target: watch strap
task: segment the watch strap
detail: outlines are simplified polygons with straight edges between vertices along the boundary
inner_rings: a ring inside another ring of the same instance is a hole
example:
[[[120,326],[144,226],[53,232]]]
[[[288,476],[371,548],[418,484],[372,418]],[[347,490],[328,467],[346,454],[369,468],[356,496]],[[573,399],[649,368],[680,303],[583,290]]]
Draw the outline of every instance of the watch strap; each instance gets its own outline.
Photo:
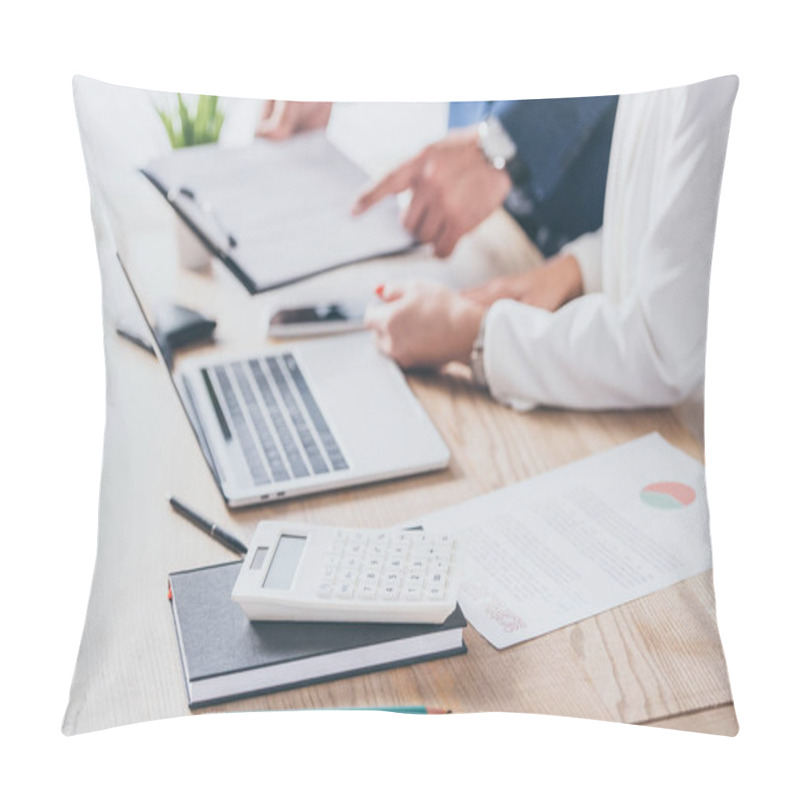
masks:
[[[525,186],[529,181],[530,174],[526,165],[521,156],[517,152],[505,165],[505,169],[509,176],[513,185],[517,187]]]

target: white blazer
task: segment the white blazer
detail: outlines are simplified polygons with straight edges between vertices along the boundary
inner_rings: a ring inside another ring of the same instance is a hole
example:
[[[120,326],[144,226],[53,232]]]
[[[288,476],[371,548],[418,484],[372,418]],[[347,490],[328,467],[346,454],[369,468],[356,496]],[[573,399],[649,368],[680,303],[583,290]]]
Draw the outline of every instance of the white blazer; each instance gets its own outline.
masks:
[[[710,268],[718,201],[732,107],[739,79],[729,76],[685,87],[620,97],[614,129],[602,228],[571,243],[561,252],[572,252],[580,264],[585,294],[553,313],[505,299],[494,304],[486,315],[483,364],[493,397],[522,411],[540,404],[587,409],[673,405],[703,385]]]

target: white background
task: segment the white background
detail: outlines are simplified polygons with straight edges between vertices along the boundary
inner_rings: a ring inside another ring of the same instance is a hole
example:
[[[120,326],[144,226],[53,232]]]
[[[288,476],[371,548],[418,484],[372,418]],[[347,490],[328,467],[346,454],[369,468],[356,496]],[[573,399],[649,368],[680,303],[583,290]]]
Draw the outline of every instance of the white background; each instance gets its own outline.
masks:
[[[2,690],[3,758],[0,786],[8,796],[166,796],[216,797],[255,791],[259,796],[476,797],[531,795],[784,796],[797,788],[797,617],[798,494],[797,301],[799,261],[796,248],[798,159],[796,30],[785,3],[768,0],[753,4],[675,0],[662,3],[416,2],[242,3],[95,2],[16,4],[4,12],[2,28],[2,221],[3,464]],[[629,92],[679,84],[733,72],[742,78],[732,126],[714,258],[707,396],[707,461],[719,621],[742,732],[732,739],[528,715],[478,715],[429,719],[387,714],[310,713],[208,716],[137,725],[67,739],[60,732],[89,593],[94,558],[104,403],[100,295],[85,175],[72,105],[70,79],[75,73],[147,88],[301,99],[441,100]]]

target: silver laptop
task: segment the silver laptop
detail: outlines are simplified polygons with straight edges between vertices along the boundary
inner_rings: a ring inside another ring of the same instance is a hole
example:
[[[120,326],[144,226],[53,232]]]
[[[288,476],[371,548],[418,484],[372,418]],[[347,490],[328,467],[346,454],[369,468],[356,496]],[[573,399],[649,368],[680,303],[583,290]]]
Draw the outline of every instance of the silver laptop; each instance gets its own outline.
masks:
[[[175,374],[175,383],[211,468],[229,506],[242,506],[444,468],[450,462],[448,449],[394,363],[378,353],[370,334],[357,333],[307,341],[221,361],[220,357],[185,360]]]
[[[442,438],[408,386],[396,364],[378,352],[370,333],[359,332],[305,341],[233,356],[210,355],[184,359],[175,371],[169,371],[208,464],[228,506],[237,508],[311,493],[442,469],[448,465],[450,454]],[[140,308],[158,347],[158,339],[140,302]]]

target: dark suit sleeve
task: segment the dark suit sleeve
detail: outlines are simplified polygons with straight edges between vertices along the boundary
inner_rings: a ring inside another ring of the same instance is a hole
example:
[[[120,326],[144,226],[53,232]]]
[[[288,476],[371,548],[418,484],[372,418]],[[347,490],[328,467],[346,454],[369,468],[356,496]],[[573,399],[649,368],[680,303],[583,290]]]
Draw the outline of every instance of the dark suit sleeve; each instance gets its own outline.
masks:
[[[570,170],[594,137],[602,136],[607,127],[609,144],[617,100],[616,96],[510,101],[497,101],[491,105],[491,114],[500,120],[515,143],[529,173],[528,191],[537,202],[547,202],[562,179]]]

